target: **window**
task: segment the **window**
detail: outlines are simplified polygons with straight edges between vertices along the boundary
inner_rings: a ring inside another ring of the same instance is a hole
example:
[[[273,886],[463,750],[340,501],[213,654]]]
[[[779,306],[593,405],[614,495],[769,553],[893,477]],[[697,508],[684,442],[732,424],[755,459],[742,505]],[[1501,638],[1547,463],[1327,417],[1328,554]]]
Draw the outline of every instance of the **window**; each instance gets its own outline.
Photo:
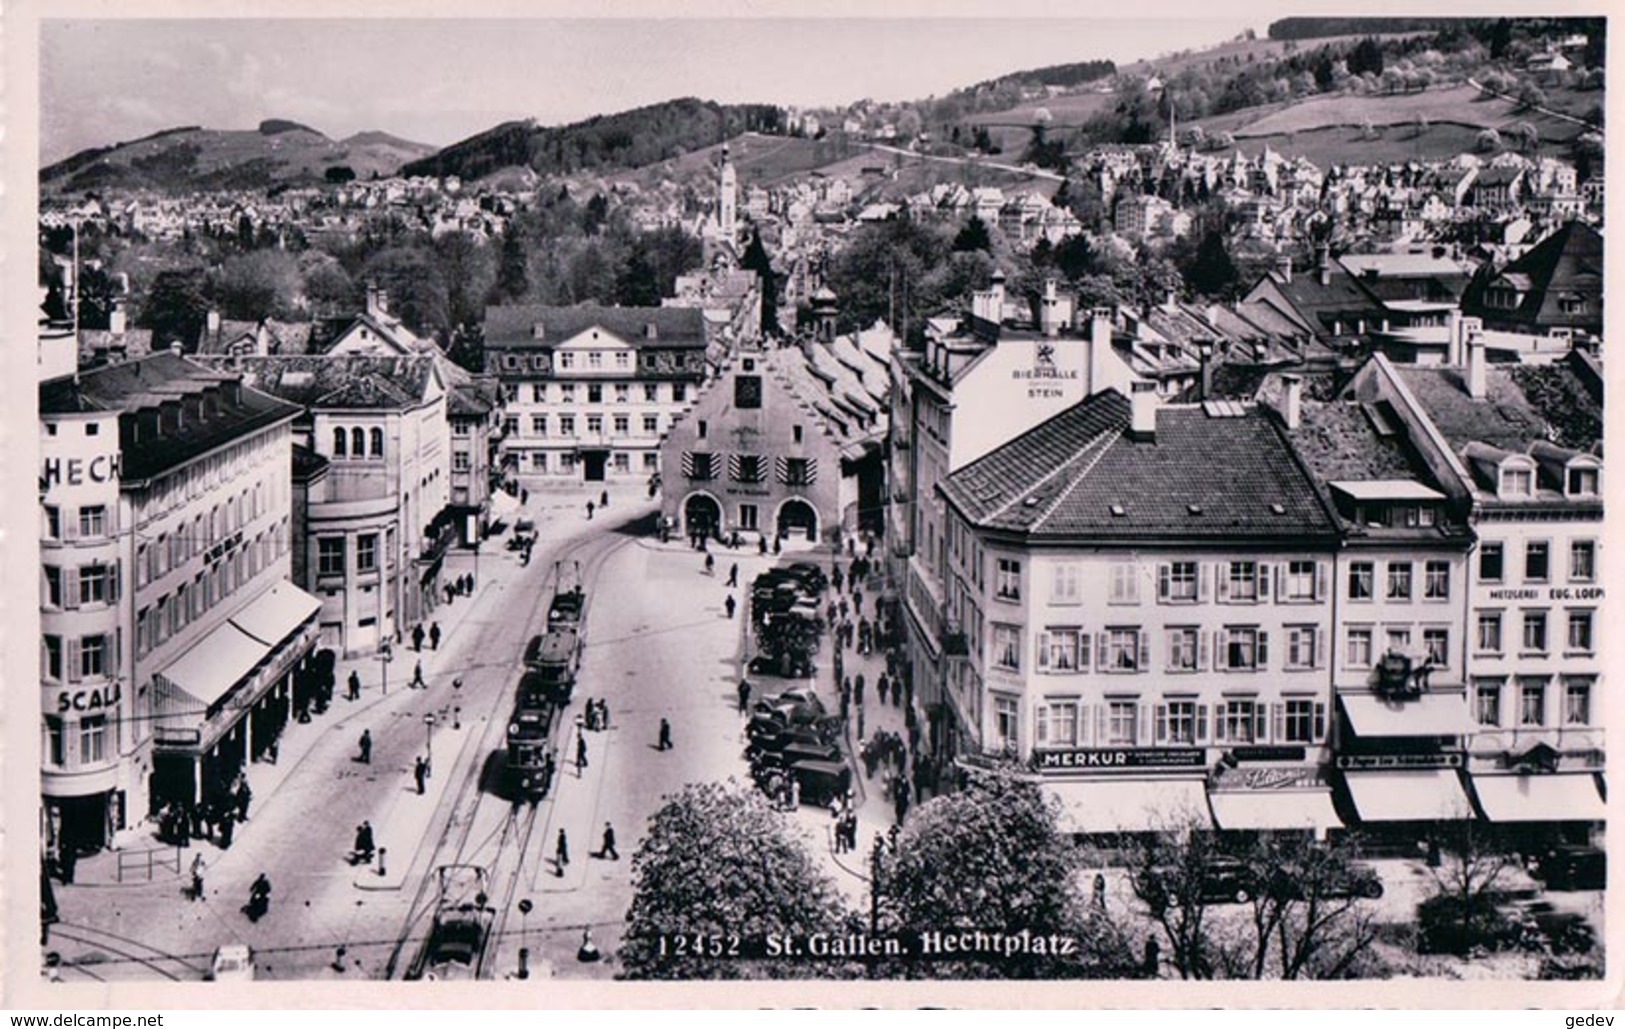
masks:
[[[1198,597],[1198,563],[1194,561],[1177,561],[1159,566],[1159,599],[1166,602],[1179,603],[1195,602]]]
[[[100,763],[107,760],[106,738],[107,734],[107,715],[86,715],[80,719],[79,726],[80,739],[79,760],[81,764]]]
[[[617,404],[624,404],[629,402],[630,396],[630,387],[626,384],[618,384],[613,387],[614,391],[614,399]],[[623,357],[625,355],[617,355]]]
[[[1013,698],[994,697],[995,726],[995,747],[1004,752],[1016,752],[1019,748],[1019,710],[1017,701]]]
[[[1547,614],[1543,612],[1525,612],[1523,616],[1523,636],[1522,649],[1527,652],[1544,653],[1547,649]]]
[[[1259,598],[1259,570],[1257,561],[1235,561],[1228,565],[1228,595],[1231,600],[1251,601]]]
[[[574,383],[562,383],[560,386],[561,402],[568,404],[573,404],[576,400],[576,387]]]
[[[1139,564],[1132,562],[1121,562],[1111,565],[1109,581],[1109,604],[1139,604]]]
[[[1502,615],[1497,611],[1478,614],[1477,623],[1476,648],[1480,653],[1499,654],[1502,650]]]
[[[348,435],[347,430],[341,427],[338,427],[333,429],[333,456],[338,457],[343,457],[347,456],[347,445]]]
[[[1051,592],[1050,600],[1051,604],[1072,605],[1081,603],[1081,566],[1075,563],[1057,563],[1052,565]]]
[[[1593,468],[1570,468],[1567,474],[1567,495],[1572,496],[1594,496],[1599,492],[1600,478],[1598,470]]]
[[[995,666],[1003,669],[1016,671],[1020,670],[1021,632],[1020,627],[996,624],[993,627],[993,653]]]
[[[1038,706],[1036,712],[1036,742],[1038,746],[1061,747],[1075,746],[1078,742],[1078,704],[1071,702],[1058,702]]]
[[[589,436],[601,436],[603,432],[603,419],[602,415],[594,414],[588,414],[586,417],[586,431]]]
[[[1224,704],[1219,705],[1219,738],[1235,743],[1250,743],[1263,735],[1260,724],[1263,716],[1262,707],[1252,698],[1231,698]]]
[[[1545,582],[1549,577],[1550,568],[1549,551],[1549,544],[1544,541],[1530,541],[1526,544],[1525,565],[1525,580],[1532,582]]]
[[[1281,728],[1281,738],[1287,743],[1312,743],[1321,739],[1325,732],[1325,708],[1323,704],[1318,704],[1311,698],[1289,698],[1284,701]]]
[[[807,486],[813,483],[812,462],[807,458],[784,458],[785,484],[796,486]]]
[[[1352,629],[1348,631],[1345,663],[1352,668],[1366,668],[1372,666],[1372,649],[1373,645],[1372,630],[1366,628]]]
[[[1501,684],[1499,680],[1476,680],[1475,693],[1475,718],[1478,725],[1497,727],[1501,726]]]
[[[1571,611],[1568,615],[1567,647],[1571,651],[1589,653],[1594,649],[1593,632],[1593,611]]]
[[[545,383],[536,383],[532,385],[532,398],[534,403],[541,404],[546,402],[547,396],[547,389]]]
[[[1479,577],[1482,581],[1491,582],[1501,582],[1504,575],[1504,545],[1499,542],[1484,542],[1480,544],[1479,565]]]
[[[643,454],[642,463],[644,471],[654,472],[658,470],[659,460],[659,455],[654,452],[647,452]]]
[[[1287,626],[1287,644],[1286,667],[1293,669],[1308,669],[1316,667],[1319,663],[1319,630],[1313,625]]]
[[[1570,545],[1569,580],[1577,582],[1590,582],[1595,580],[1596,572],[1596,546],[1593,540],[1574,540]]]
[[[803,425],[797,424],[792,427],[793,444],[801,444],[803,441]]]
[[[612,458],[612,462],[614,470],[619,473],[626,473],[630,471],[630,453],[623,451],[618,451],[613,453]]]
[[[1520,715],[1520,725],[1531,726],[1540,726],[1545,724],[1545,712],[1546,682],[1544,678],[1527,677],[1519,679]]]
[[[356,539],[357,571],[363,573],[376,571],[378,566],[378,535],[375,533],[359,534]]]
[[[659,401],[659,388],[657,384],[647,384],[644,388],[644,398],[646,402],[654,403]]]
[[[1564,705],[1563,724],[1568,725],[1591,725],[1591,704],[1592,680],[1583,678],[1566,678],[1564,689]]]
[[[1069,673],[1078,671],[1084,666],[1080,664],[1080,640],[1084,638],[1079,629],[1050,627],[1040,637],[1037,659],[1039,671],[1054,673]]]
[[[518,434],[520,422],[518,416],[514,415],[504,416],[503,425],[503,435],[511,437]]]
[[[43,642],[42,663],[42,678],[53,681],[59,681],[63,674],[62,645],[61,638],[56,635],[46,634],[41,637]]]
[[[1374,562],[1351,562],[1349,567],[1348,590],[1348,599],[1352,601],[1368,601],[1373,599],[1374,587]]]
[[[673,402],[680,403],[686,401],[686,384],[682,383],[672,383],[672,398]]]
[[[63,607],[62,577],[60,568],[48,565],[43,567],[46,589],[45,603],[50,607],[59,608]]]
[[[531,434],[535,436],[543,437],[547,436],[548,418],[546,415],[533,415],[531,419]]]
[[[1133,700],[1109,700],[1107,704],[1107,733],[1105,745],[1112,746],[1133,746],[1137,743],[1138,703]]]
[[[53,540],[61,538],[61,525],[60,508],[50,505],[43,505],[45,538]]]
[[[685,463],[688,467],[688,478],[704,482],[716,478],[717,464],[716,455],[705,452],[690,452],[685,455]]]
[[[1500,483],[1500,495],[1504,497],[1526,497],[1532,495],[1533,489],[1533,469],[1522,467],[1508,467],[1501,470]]]
[[[1435,667],[1449,667],[1449,632],[1447,628],[1424,628],[1422,634],[1423,647],[1429,664]]]
[[[612,417],[612,432],[617,435],[627,435],[630,430],[630,416],[623,414],[617,414]]]
[[[996,562],[995,595],[999,600],[1019,601],[1021,597],[1021,563],[1015,560],[1000,558]]]
[[[1412,596],[1412,565],[1408,562],[1392,562],[1388,565],[1387,574],[1387,580],[1386,599],[1393,601],[1409,601]]]
[[[587,402],[590,404],[599,404],[603,402],[603,389],[602,384],[594,383],[587,384]]]
[[[343,575],[345,571],[345,541],[342,536],[318,538],[318,575]]]
[[[1267,664],[1267,634],[1254,627],[1227,627],[1224,631],[1224,645],[1221,652],[1225,668],[1231,670],[1255,670]]]
[[[1194,627],[1178,627],[1166,629],[1167,643],[1167,670],[1174,672],[1197,671],[1199,655],[1199,630]]]
[[[1447,561],[1429,561],[1425,563],[1424,600],[1448,600],[1450,593],[1450,567]]]
[[[738,517],[740,528],[746,530],[754,530],[758,528],[758,507],[754,504],[740,504],[738,510]]]
[[[350,441],[351,457],[362,458],[366,455],[365,444],[365,433],[362,427],[353,427],[350,431]]]
[[[91,635],[80,639],[78,669],[80,678],[96,678],[108,675],[108,644],[106,635]]]
[[[1135,672],[1141,669],[1141,633],[1137,628],[1113,628],[1106,632],[1106,650],[1102,670],[1117,672]]]
[[[46,743],[44,749],[47,764],[56,767],[62,766],[65,762],[63,724],[61,718],[55,715],[45,715],[46,733]]]
[[[90,565],[79,568],[79,604],[104,604],[109,602],[109,568],[104,565]]]
[[[650,414],[642,415],[641,424],[643,433],[647,435],[653,435],[658,433],[658,415]]]
[[[1389,628],[1386,633],[1386,651],[1392,653],[1405,654],[1409,652],[1411,641],[1411,631],[1407,628]]]
[[[373,458],[382,458],[384,455],[384,436],[382,428],[374,427],[369,431],[370,445],[369,456]]]
[[[1198,714],[1197,703],[1193,700],[1170,700],[1158,708],[1157,742],[1191,745],[1197,742]]]
[[[1285,599],[1296,601],[1314,600],[1316,596],[1317,562],[1310,560],[1292,560],[1287,565],[1285,579]]]
[[[106,511],[103,505],[95,505],[80,508],[80,537],[98,537],[104,534],[106,530]]]
[[[602,352],[598,351],[590,351],[588,354],[588,366],[594,369],[598,369],[602,368]]]
[[[560,369],[573,369],[575,366],[575,354],[571,352],[562,352],[558,354],[558,364]]]
[[[759,483],[765,480],[764,460],[760,455],[742,454],[736,454],[731,457],[732,469],[732,477],[734,481],[744,483]]]

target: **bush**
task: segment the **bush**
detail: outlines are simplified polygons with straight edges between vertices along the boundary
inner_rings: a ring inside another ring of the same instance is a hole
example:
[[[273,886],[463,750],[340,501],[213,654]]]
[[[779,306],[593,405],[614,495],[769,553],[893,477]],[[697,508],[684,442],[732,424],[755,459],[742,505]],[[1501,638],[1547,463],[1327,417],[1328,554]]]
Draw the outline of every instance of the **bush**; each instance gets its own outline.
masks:
[[[1511,918],[1486,897],[1474,901],[1470,912],[1464,912],[1461,898],[1444,894],[1437,894],[1421,902],[1417,910],[1418,952],[1425,954],[1447,954],[1465,955],[1477,949],[1496,951],[1513,949],[1524,945],[1526,928],[1522,922]]]
[[[1492,152],[1498,150],[1501,145],[1501,138],[1499,132],[1492,128],[1487,128],[1480,132],[1476,139],[1476,149],[1481,152]]]

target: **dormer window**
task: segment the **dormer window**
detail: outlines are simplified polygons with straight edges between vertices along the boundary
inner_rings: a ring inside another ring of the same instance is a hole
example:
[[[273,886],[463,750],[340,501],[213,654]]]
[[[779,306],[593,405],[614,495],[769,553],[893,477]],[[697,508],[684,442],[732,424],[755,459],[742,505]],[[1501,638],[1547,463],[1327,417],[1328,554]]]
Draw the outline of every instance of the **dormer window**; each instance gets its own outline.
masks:
[[[1565,494],[1570,497],[1597,496],[1600,488],[1600,469],[1588,466],[1572,466],[1567,469]]]
[[[1533,495],[1534,469],[1523,465],[1502,466],[1500,473],[1499,494],[1502,498],[1520,497],[1529,497]]]
[[[535,340],[542,340],[546,338],[545,327],[544,323],[538,322],[533,324],[532,331],[532,338]]]

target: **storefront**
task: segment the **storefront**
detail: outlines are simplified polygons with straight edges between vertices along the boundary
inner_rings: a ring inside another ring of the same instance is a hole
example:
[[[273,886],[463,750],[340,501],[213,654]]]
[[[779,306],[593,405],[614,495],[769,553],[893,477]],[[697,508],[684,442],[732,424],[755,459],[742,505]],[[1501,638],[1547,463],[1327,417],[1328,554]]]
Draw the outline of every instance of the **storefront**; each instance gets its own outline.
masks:
[[[1305,766],[1306,747],[1281,746],[1277,747],[1234,747],[1209,775],[1207,798],[1217,830],[1239,833],[1278,832],[1308,832],[1321,839],[1330,830],[1344,825],[1334,809],[1331,790],[1321,766]]]
[[[1394,842],[1414,841],[1435,831],[1441,823],[1458,823],[1475,817],[1466,791],[1461,741],[1469,729],[1464,693],[1416,691],[1399,694],[1339,692],[1338,697],[1340,725],[1335,763],[1339,773],[1337,801],[1345,823],[1370,835],[1391,837]]]

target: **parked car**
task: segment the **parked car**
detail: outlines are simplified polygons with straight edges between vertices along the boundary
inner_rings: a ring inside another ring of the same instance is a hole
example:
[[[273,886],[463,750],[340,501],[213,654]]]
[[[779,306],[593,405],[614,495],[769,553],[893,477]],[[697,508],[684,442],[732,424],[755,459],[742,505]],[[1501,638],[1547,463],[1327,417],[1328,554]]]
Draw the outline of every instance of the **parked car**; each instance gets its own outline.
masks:
[[[253,981],[255,977],[255,969],[251,947],[240,944],[228,944],[215,949],[206,977],[207,981]]]
[[[1379,874],[1372,866],[1359,862],[1349,862],[1330,867],[1319,891],[1320,899],[1379,898],[1384,895],[1384,885]],[[1278,895],[1293,899],[1305,899],[1304,880],[1291,869],[1280,869],[1272,881],[1273,887],[1279,891]]]
[[[783,573],[802,583],[804,587],[816,594],[822,594],[828,586],[828,578],[820,567],[810,562],[795,562],[782,569]]]
[[[1211,859],[1204,868],[1197,889],[1197,898],[1204,904],[1248,903],[1258,891],[1257,878],[1245,863],[1235,858],[1218,856]],[[1146,901],[1154,907],[1177,902],[1181,873],[1177,868],[1161,867],[1152,870],[1146,886]]]
[[[1576,890],[1598,890],[1606,888],[1606,852],[1598,848],[1584,846],[1564,845],[1555,847],[1537,859],[1534,874],[1548,889],[1561,891]]]

